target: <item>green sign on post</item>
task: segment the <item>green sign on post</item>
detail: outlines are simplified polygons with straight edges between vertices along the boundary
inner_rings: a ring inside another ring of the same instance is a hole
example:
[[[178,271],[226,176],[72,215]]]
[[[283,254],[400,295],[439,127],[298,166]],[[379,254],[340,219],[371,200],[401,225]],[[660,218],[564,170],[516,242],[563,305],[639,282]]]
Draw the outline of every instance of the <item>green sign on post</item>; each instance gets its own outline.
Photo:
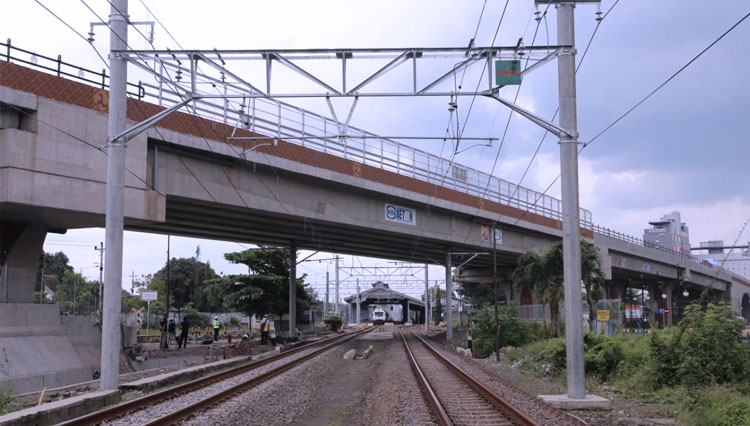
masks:
[[[496,85],[521,85],[521,79],[520,60],[495,60]]]

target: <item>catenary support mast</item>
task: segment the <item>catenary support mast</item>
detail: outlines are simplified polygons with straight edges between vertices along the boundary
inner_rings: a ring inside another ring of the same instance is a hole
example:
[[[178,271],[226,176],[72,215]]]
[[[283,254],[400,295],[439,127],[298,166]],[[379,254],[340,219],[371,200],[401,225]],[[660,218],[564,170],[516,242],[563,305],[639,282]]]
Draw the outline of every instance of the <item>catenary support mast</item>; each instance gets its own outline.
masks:
[[[111,0],[111,11],[109,19],[111,27],[110,44],[110,89],[108,127],[108,143],[106,199],[105,268],[104,293],[102,319],[102,337],[100,390],[118,390],[120,343],[121,334],[119,317],[121,303],[124,214],[124,195],[126,138],[115,138],[124,132],[126,124],[126,99],[127,61],[120,55],[112,51],[127,49],[128,0]]]
[[[297,253],[297,249],[296,245],[293,241],[290,245],[290,261],[289,284],[289,338],[294,340],[296,336],[296,275]]]
[[[563,226],[564,295],[566,316],[565,326],[566,336],[567,370],[567,395],[571,398],[584,398],[586,393],[583,353],[580,245],[578,173],[578,151],[575,64],[574,31],[574,3],[561,3],[557,9],[558,42],[572,47],[563,49],[558,59],[559,97],[560,111],[560,126],[571,134],[561,133],[560,142],[561,179]]]

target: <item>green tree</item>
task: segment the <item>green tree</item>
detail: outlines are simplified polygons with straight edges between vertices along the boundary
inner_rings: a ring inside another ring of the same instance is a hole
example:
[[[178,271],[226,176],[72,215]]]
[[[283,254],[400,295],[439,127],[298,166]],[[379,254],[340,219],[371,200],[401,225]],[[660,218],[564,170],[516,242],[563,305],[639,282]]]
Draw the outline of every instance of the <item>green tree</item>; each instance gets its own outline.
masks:
[[[56,275],[61,282],[65,271],[74,272],[73,267],[69,265],[69,258],[62,252],[58,252],[53,254],[44,252],[40,257],[38,269],[35,284],[35,288],[39,291],[44,291],[43,287],[42,274],[47,275]],[[38,292],[35,296],[35,300],[39,300],[39,295]]]
[[[127,291],[123,290],[122,294],[121,303],[121,312],[126,313],[133,312],[146,307],[146,303],[141,299],[139,295],[132,295]]]
[[[188,303],[192,302],[197,309],[201,310],[208,307],[205,302],[204,289],[207,281],[218,278],[218,276],[208,263],[202,262],[195,257],[189,258],[172,258],[169,264],[169,280],[170,306],[180,309]],[[167,264],[153,275],[163,282],[167,281]],[[166,285],[164,288],[164,296],[166,301]],[[196,255],[200,252],[198,248]],[[205,309],[209,311],[212,309]]]
[[[494,306],[495,298],[494,287],[494,283],[463,283],[456,291],[477,309],[487,306]],[[504,288],[503,284],[498,278],[498,288],[497,299],[499,304],[506,304]]]
[[[82,275],[69,270],[65,270],[59,286],[52,300],[60,306],[61,312],[66,313],[75,313],[81,315],[90,314],[96,312],[98,301],[98,281],[86,281]]]
[[[225,254],[225,258],[232,263],[247,265],[249,275],[233,275],[220,278],[215,285],[221,289],[224,302],[228,308],[248,315],[270,313],[281,313],[288,312],[289,290],[290,258],[288,249],[260,247],[262,248]],[[296,279],[296,303],[298,318],[300,313],[309,306],[309,296],[303,277]]]

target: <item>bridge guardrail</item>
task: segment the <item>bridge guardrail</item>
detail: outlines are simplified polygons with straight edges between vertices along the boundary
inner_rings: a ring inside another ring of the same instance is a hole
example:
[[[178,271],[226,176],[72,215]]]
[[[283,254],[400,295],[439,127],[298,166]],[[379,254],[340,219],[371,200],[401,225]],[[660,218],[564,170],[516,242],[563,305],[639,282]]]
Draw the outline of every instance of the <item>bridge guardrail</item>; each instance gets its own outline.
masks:
[[[652,248],[675,256],[681,258],[712,268],[718,268],[718,267],[702,259],[694,257],[688,254],[681,253],[652,243],[646,242],[639,238],[597,225],[593,225],[592,230],[597,233],[627,242],[645,247]]]
[[[319,151],[490,200],[556,220],[562,220],[561,200],[555,198],[412,147],[351,126],[347,126],[347,138],[335,138],[341,133],[340,124],[324,116],[276,100],[251,98],[247,103],[243,100],[238,108],[233,108],[226,99],[198,99],[187,107],[195,114],[208,119],[221,122],[282,139]],[[63,77],[106,89],[108,77],[105,69],[99,72],[64,62],[59,55],[55,59],[13,46],[9,38],[6,43],[0,43],[0,47],[4,47],[5,55],[0,54],[0,59],[21,63]],[[169,87],[169,75],[154,84],[140,81],[136,84],[129,83],[129,95],[140,100],[148,100],[164,107],[179,102],[181,94]],[[203,76],[204,82],[218,92],[241,89],[209,76]],[[580,223],[583,228],[592,229],[591,211],[580,209]],[[18,54],[31,55],[31,60],[22,59]]]

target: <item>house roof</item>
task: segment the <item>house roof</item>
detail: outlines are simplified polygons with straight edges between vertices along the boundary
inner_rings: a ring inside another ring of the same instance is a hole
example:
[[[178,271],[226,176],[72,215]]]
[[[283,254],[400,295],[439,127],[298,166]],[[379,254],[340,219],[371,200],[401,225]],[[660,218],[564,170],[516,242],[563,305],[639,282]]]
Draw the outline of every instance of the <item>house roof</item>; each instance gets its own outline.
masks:
[[[417,306],[424,306],[424,302],[420,300],[388,288],[388,284],[378,281],[372,285],[372,288],[360,292],[361,301],[364,302],[398,303],[404,300],[408,300],[410,304]],[[343,299],[348,303],[354,303],[356,294]]]
[[[50,275],[45,274],[44,277],[44,282],[46,287],[53,292],[57,292],[57,290],[58,286],[62,284],[58,276],[54,274],[48,274]]]

